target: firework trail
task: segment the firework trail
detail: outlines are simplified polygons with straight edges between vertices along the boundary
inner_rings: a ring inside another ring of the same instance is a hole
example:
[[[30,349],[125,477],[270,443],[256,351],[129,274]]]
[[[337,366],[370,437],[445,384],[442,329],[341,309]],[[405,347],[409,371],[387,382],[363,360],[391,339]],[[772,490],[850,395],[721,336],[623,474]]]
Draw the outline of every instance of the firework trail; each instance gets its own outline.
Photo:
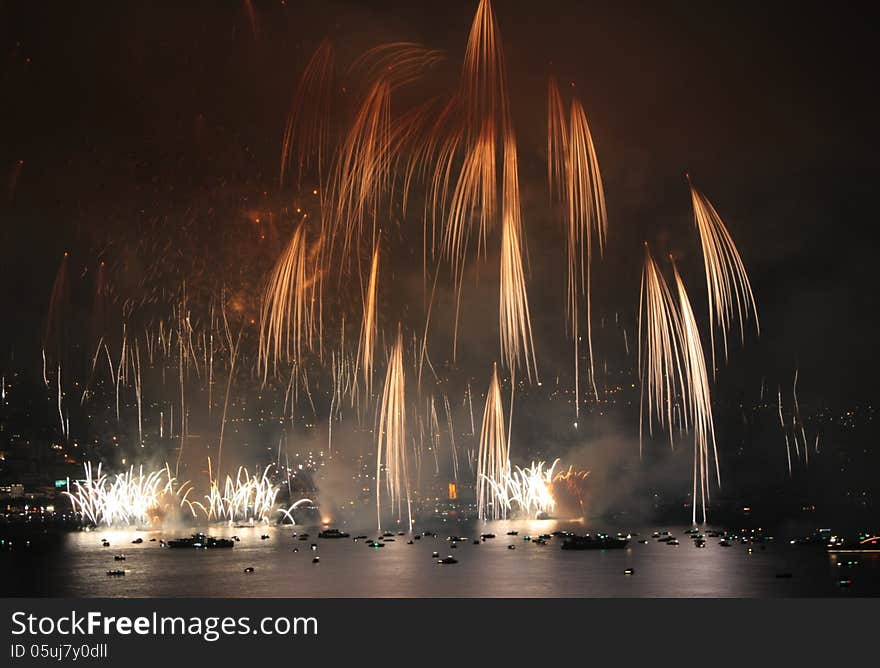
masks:
[[[377,528],[381,530],[381,474],[383,467],[385,471],[387,493],[391,510],[397,513],[399,522],[402,517],[404,499],[406,503],[407,523],[408,529],[412,527],[410,484],[407,466],[406,434],[405,375],[403,359],[403,347],[402,332],[399,325],[395,344],[391,351],[387,368],[385,383],[379,411],[376,481]]]
[[[259,26],[253,4],[253,0],[244,0],[244,6],[250,26],[252,36],[255,42],[258,40]]]
[[[374,351],[377,334],[377,315],[376,310],[377,288],[379,265],[379,248],[378,243],[374,247],[368,288],[363,308],[363,317],[359,344],[357,365],[362,370],[365,392],[368,399],[371,397],[374,360]]]
[[[795,369],[792,392],[794,411],[792,421],[792,431],[796,440],[799,432],[802,439],[805,460],[805,464],[809,466],[809,444],[808,446],[805,430],[805,426],[801,417],[797,393],[797,389],[799,369]]]
[[[410,43],[395,43],[380,46],[367,52],[351,68],[356,72],[364,72],[369,82],[358,109],[336,152],[329,186],[331,205],[329,209],[331,236],[328,252],[332,251],[337,237],[342,236],[341,256],[346,262],[351,255],[352,245],[363,238],[364,224],[367,219],[372,221],[372,238],[375,242],[379,211],[383,203],[390,202],[399,165],[405,150],[423,131],[427,121],[427,107],[417,107],[397,117],[392,116],[392,93],[400,87],[416,80],[439,58],[438,52]],[[407,190],[412,171],[407,168],[405,179]]]
[[[278,364],[283,360],[301,362],[304,346],[312,340],[313,328],[310,306],[314,277],[309,275],[307,263],[307,252],[304,226],[302,222],[296,229],[286,249],[275,265],[266,288],[260,312],[260,337],[258,353],[258,368],[265,384],[271,367],[277,373]],[[291,338],[293,351],[291,356]]]
[[[439,464],[439,453],[441,441],[441,436],[438,417],[436,409],[436,404],[434,396],[432,396],[428,407],[428,419],[430,427],[430,433],[431,451],[433,456],[435,468],[435,477],[439,476],[440,471]]]
[[[677,300],[672,294],[645,244],[645,261],[640,298],[639,333],[639,367],[642,380],[640,419],[640,434],[642,434],[645,412],[648,418],[649,434],[654,417],[668,432],[672,446],[676,412],[680,415],[680,431],[693,430],[694,453],[692,521],[696,523],[698,502],[701,507],[702,521],[706,522],[706,512],[710,497],[710,473],[713,457],[716,481],[720,486],[720,471],[715,438],[709,379],[700,334],[687,292],[676,265],[671,257]]]
[[[781,385],[778,388],[778,416],[781,428],[784,436],[786,448],[786,454],[789,477],[792,478],[792,468],[790,444],[783,415],[781,392]]]
[[[537,369],[522,258],[522,224],[520,206],[516,144],[511,131],[505,139],[504,158],[504,176],[499,304],[499,322],[501,357],[511,374],[513,387],[518,366],[523,365],[530,381],[534,372],[537,381]]]
[[[222,471],[222,457],[225,429],[231,388],[235,373],[235,366],[238,355],[242,332],[244,324],[242,324],[235,341],[234,345],[231,345],[231,339],[229,340],[230,348],[230,358],[226,389],[225,393],[218,444],[217,466],[218,474]],[[227,326],[227,335],[228,333],[228,324]]]
[[[646,242],[644,267],[642,271],[638,328],[639,336],[638,363],[641,379],[640,406],[640,456],[642,451],[642,439],[645,417],[647,416],[649,434],[653,434],[653,419],[657,419],[661,427],[668,430],[671,447],[673,443],[674,411],[679,399],[679,391],[683,391],[685,383],[681,344],[683,336],[681,319],[674,300],[666,282],[656,264]]]
[[[598,392],[595,379],[592,339],[591,298],[591,272],[593,252],[593,234],[597,239],[600,256],[604,250],[607,227],[607,215],[603,185],[595,147],[584,110],[579,100],[573,98],[568,119],[565,114],[561,96],[555,81],[551,78],[548,89],[548,177],[551,193],[566,202],[566,239],[568,264],[567,303],[570,333],[574,342],[576,414],[579,418],[580,397],[579,390],[579,305],[581,293],[585,298],[588,348],[590,363],[590,380],[594,396],[598,401]]]
[[[440,113],[422,147],[413,153],[408,171],[412,171],[415,164],[435,165],[427,180],[426,215],[433,221],[431,239],[438,224],[442,219],[441,256],[450,262],[456,295],[456,307],[453,342],[453,359],[457,352],[457,338],[465,262],[476,217],[477,253],[486,252],[488,234],[497,220],[499,191],[507,201],[505,205],[509,215],[520,215],[518,183],[514,189],[515,153],[503,53],[496,21],[489,0],[481,0],[469,34],[458,91]],[[502,172],[499,185],[498,161],[509,165]]]
[[[325,39],[318,47],[306,67],[296,89],[282,140],[280,183],[283,187],[286,173],[293,161],[296,171],[297,181],[301,182],[303,171],[315,164],[320,183],[324,184],[321,178],[329,150],[335,53],[331,43]]]
[[[289,520],[291,524],[296,524],[296,522],[293,513],[300,505],[307,504],[313,505],[315,503],[310,499],[306,498],[302,498],[292,504],[287,509],[279,508],[277,512],[282,514],[282,518],[280,518],[279,523],[282,523],[284,519]]]
[[[510,468],[508,442],[505,436],[505,420],[497,372],[497,365],[493,363],[493,370],[488,389],[480,437],[477,464],[477,498],[479,519],[497,519],[506,517],[507,509],[506,496],[500,494],[503,488],[493,482],[501,481]]]
[[[453,471],[453,479],[457,482],[458,480],[459,466],[457,449],[453,421],[453,416],[448,398],[445,394],[443,397],[446,417],[447,429],[449,435],[452,461]]]
[[[143,432],[142,403],[143,396],[142,393],[142,380],[140,354],[140,349],[139,344],[136,340],[135,353],[133,360],[135,367],[134,379],[137,409],[138,429],[138,439],[140,447],[144,447]]]
[[[456,263],[463,255],[472,212],[479,211],[478,239],[480,248],[484,247],[488,232],[496,216],[498,187],[496,169],[498,154],[499,133],[505,137],[510,128],[509,107],[503,52],[497,30],[497,23],[489,0],[481,0],[472,25],[467,44],[459,92],[455,100],[461,116],[460,124],[446,141],[440,155],[451,157],[461,150],[463,161],[449,201],[445,235],[445,250]],[[438,169],[434,177],[434,184],[444,183],[444,194],[452,176]],[[449,162],[441,161],[442,169],[451,169]]]
[[[754,316],[756,331],[760,335],[760,327],[754,297],[746,271],[734,242],[713,205],[693,184],[688,176],[692,199],[695,225],[699,233],[703,254],[708,295],[708,307],[713,376],[715,372],[715,327],[720,328],[726,362],[728,350],[727,334],[734,317],[739,325],[741,339],[744,343],[744,321],[750,314]]]
[[[67,308],[69,301],[69,284],[68,275],[69,253],[65,251],[56,274],[49,300],[42,340],[43,359],[44,369],[43,375],[44,381],[48,388],[48,382],[45,371],[46,363],[46,353],[48,349],[50,357],[60,362],[63,351],[67,321]]]
[[[720,487],[721,481],[715,436],[711,400],[709,376],[707,372],[702,343],[694,314],[683,281],[673,260],[673,272],[679,300],[679,310],[683,335],[681,348],[684,363],[686,384],[685,421],[689,421],[694,434],[694,492],[692,508],[692,521],[696,524],[697,510],[697,481],[699,477],[699,490],[702,515],[702,522],[706,523],[706,509],[710,499],[710,459],[714,459],[715,478]]]

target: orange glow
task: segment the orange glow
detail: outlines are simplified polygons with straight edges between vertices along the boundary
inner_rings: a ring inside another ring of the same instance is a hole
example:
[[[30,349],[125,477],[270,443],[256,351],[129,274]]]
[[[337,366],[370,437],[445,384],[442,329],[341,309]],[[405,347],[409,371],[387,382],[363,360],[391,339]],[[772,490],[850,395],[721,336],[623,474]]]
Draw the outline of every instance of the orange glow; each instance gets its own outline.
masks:
[[[457,486],[455,482],[450,482],[448,485],[448,495],[450,500],[457,500]]]

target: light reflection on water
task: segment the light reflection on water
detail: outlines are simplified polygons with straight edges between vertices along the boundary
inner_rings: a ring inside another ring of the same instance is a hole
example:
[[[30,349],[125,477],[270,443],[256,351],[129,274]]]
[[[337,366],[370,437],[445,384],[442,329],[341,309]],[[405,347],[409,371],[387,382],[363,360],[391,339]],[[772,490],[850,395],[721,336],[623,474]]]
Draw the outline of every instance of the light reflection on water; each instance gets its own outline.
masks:
[[[728,548],[718,546],[718,539],[708,539],[706,549],[696,549],[681,527],[669,527],[682,543],[674,547],[650,539],[651,528],[643,531],[623,550],[562,551],[557,537],[544,547],[523,539],[564,528],[584,533],[583,526],[549,520],[460,523],[443,523],[431,526],[439,536],[421,538],[408,546],[409,536],[398,536],[383,548],[369,548],[361,540],[316,538],[320,527],[200,527],[173,531],[97,530],[67,534],[54,551],[29,559],[22,549],[0,555],[4,573],[15,573],[1,585],[4,595],[96,596],[101,597],[607,597],[731,597],[880,595],[880,558],[859,554],[857,568],[840,568],[822,549],[773,544],[766,547],[738,545]],[[233,549],[198,550],[161,548],[158,540],[186,536],[200,529],[211,535],[240,538]],[[456,565],[437,565],[433,552],[458,558]],[[470,538],[453,549],[445,538],[451,534]],[[474,545],[472,540],[489,531],[498,537]],[[125,577],[107,577],[106,571],[124,567]],[[854,584],[845,590],[837,584],[844,573]],[[308,540],[293,539],[292,532],[311,534]],[[124,552],[126,561],[115,562],[113,556]],[[779,573],[792,573],[792,578],[777,578]],[[630,577],[623,573],[628,567],[636,570]],[[102,538],[110,541],[110,547],[101,547]],[[636,538],[648,538],[648,544],[639,544]],[[519,536],[506,536],[511,529],[519,532]],[[144,543],[131,544],[139,536]],[[321,562],[311,563],[316,554]]]

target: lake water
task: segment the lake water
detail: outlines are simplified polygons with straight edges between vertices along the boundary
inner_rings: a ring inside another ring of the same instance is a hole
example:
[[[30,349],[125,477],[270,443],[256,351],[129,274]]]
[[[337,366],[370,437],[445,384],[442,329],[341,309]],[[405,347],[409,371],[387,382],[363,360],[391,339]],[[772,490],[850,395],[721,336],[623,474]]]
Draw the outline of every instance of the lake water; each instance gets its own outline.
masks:
[[[409,536],[397,536],[382,549],[369,548],[363,540],[317,538],[319,526],[195,527],[173,531],[101,530],[67,532],[32,540],[28,547],[19,536],[11,549],[0,550],[0,593],[4,596],[130,597],[713,597],[880,596],[880,554],[830,555],[818,547],[790,545],[780,538],[765,546],[739,544],[722,548],[718,539],[708,538],[705,549],[696,549],[682,526],[643,528],[626,549],[577,551],[560,550],[561,538],[540,546],[523,538],[562,529],[585,533],[584,526],[550,520],[477,523],[438,523],[428,527],[439,534],[408,543]],[[158,540],[187,536],[199,529],[217,537],[240,537],[233,549],[164,549]],[[668,529],[681,543],[674,547],[650,538],[651,531]],[[432,554],[456,556],[458,564],[440,566]],[[476,545],[471,540],[489,531],[498,536]],[[447,535],[469,537],[452,550]],[[339,527],[355,536],[362,533],[374,539],[376,532]],[[107,570],[125,568],[125,577],[108,577]],[[293,532],[311,534],[305,542],[292,537]],[[601,527],[610,532],[629,530],[622,527]],[[114,561],[114,554],[125,553],[125,562]],[[840,587],[840,579],[853,580],[850,586]],[[101,547],[102,538],[110,541],[110,547]],[[510,530],[520,531],[518,536],[505,535]]]

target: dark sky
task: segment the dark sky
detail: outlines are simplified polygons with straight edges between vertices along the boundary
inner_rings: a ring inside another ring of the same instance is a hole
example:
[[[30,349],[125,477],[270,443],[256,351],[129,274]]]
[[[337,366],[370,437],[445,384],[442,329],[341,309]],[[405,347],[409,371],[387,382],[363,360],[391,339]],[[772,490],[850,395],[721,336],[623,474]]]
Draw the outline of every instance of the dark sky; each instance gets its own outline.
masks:
[[[512,106],[523,157],[525,223],[535,273],[558,262],[543,187],[546,78],[551,73],[583,100],[597,145],[609,206],[609,249],[595,276],[598,309],[635,318],[642,241],[648,239],[658,254],[672,250],[680,260],[696,302],[702,304],[702,273],[684,174],[687,170],[723,216],[750,272],[762,322],[762,337],[734,355],[738,370],[751,377],[786,383],[799,365],[803,394],[832,404],[873,399],[878,369],[875,352],[876,269],[874,195],[877,172],[876,9],[825,3],[704,2],[497,2],[495,6],[510,72]],[[381,41],[419,41],[448,52],[447,79],[458,69],[476,2],[254,2],[256,32],[241,2],[44,3],[0,1],[0,86],[3,92],[0,168],[4,189],[0,259],[4,347],[37,334],[62,250],[85,247],[109,231],[136,233],[135,219],[162,215],[227,190],[256,193],[276,189],[280,141],[292,91],[306,59],[325,35],[333,39],[343,62]],[[539,279],[531,289],[536,321],[553,325],[560,316],[549,285]]]

